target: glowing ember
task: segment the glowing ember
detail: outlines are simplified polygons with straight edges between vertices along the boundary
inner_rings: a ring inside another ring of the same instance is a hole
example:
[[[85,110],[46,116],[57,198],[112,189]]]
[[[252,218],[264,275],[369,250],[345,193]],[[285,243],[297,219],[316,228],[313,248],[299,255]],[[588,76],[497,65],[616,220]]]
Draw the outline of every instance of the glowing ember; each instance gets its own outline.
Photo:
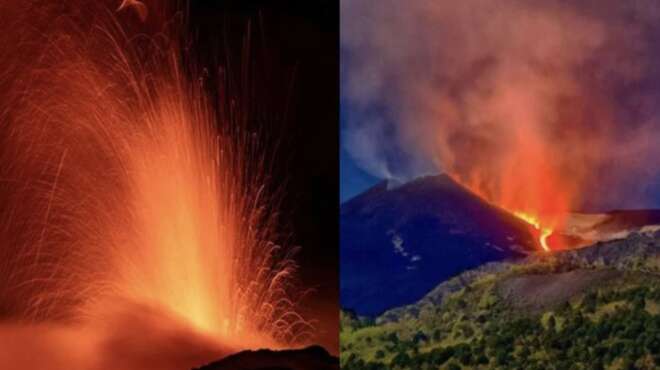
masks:
[[[0,1],[0,15],[8,15],[11,21],[0,20],[0,66],[0,141],[0,178],[2,182],[0,224],[0,310],[15,322],[30,323],[37,333],[52,331],[52,337],[84,337],[86,351],[75,341],[57,352],[80,348],[81,361],[64,362],[61,368],[112,368],[82,366],[105,350],[116,352],[113,346],[126,341],[137,356],[148,357],[145,348],[161,354],[174,338],[188,338],[190,346],[175,346],[177,352],[185,348],[210,348],[205,355],[250,348],[284,346],[304,342],[312,326],[296,312],[295,264],[292,259],[293,250],[276,245],[277,202],[266,194],[263,157],[253,135],[240,130],[246,114],[224,89],[219,103],[209,101],[193,65],[182,66],[181,34],[163,9],[149,9],[149,24],[136,24],[145,15],[123,23],[108,9],[116,9],[116,3],[91,2],[78,7],[73,4]],[[1,346],[10,346],[13,331],[24,333],[24,328],[3,332],[0,326]],[[155,343],[135,345],[128,337],[148,337],[152,332]],[[50,330],[51,325],[65,325],[66,329]],[[125,362],[111,367],[128,368]]]

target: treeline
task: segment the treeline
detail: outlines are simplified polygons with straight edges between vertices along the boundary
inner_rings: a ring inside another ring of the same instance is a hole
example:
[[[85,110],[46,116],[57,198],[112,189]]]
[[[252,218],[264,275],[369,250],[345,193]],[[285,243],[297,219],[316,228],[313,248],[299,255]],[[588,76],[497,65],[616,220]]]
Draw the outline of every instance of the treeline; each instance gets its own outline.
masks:
[[[355,354],[350,354],[342,360],[342,368],[350,370],[411,369],[447,369],[456,370],[464,368],[503,369],[567,369],[571,368],[600,370],[615,364],[620,369],[660,369],[660,315],[654,311],[660,303],[660,288],[637,287],[624,290],[613,290],[586,294],[579,303],[573,305],[566,303],[551,313],[544,316],[512,317],[498,315],[481,324],[479,336],[468,330],[462,343],[420,351],[443,339],[443,334],[436,330],[429,333],[421,331],[408,340],[402,340],[394,332],[386,336],[385,346],[377,351],[374,359],[366,361]]]

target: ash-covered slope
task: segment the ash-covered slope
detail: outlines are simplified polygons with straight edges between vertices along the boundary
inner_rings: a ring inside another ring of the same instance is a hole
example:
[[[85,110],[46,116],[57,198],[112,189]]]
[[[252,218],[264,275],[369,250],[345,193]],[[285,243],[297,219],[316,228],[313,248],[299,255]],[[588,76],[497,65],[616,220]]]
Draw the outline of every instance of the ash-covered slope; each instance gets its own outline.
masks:
[[[304,349],[275,351],[271,350],[244,351],[227,357],[221,360],[200,368],[196,370],[339,370],[339,362],[338,358],[330,355],[326,350],[319,346],[312,346]]]
[[[441,175],[421,178],[396,188],[389,189],[386,183],[382,183],[341,205],[340,217],[341,271],[341,299],[342,307],[353,310],[359,314],[374,316],[390,308],[413,303],[421,298],[440,282],[465,270],[490,262],[523,255],[534,248],[536,244],[526,224],[509,214],[488,204],[446,176]]]
[[[606,213],[607,217],[602,221],[592,227],[600,233],[626,233],[621,235],[622,238],[627,236],[628,233],[632,230],[634,231],[643,227],[653,225],[660,225],[660,210],[648,209],[650,210],[616,210]]]

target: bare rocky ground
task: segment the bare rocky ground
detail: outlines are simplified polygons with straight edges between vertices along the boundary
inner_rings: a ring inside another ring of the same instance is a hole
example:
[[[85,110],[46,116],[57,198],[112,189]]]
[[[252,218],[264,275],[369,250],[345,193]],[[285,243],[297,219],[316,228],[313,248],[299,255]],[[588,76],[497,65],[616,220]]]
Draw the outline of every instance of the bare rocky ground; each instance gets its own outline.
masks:
[[[504,279],[498,283],[497,288],[498,295],[509,305],[513,308],[535,313],[541,312],[554,307],[575,297],[587,290],[599,285],[604,284],[621,277],[622,273],[616,270],[575,270],[569,272],[520,276],[516,276]]]

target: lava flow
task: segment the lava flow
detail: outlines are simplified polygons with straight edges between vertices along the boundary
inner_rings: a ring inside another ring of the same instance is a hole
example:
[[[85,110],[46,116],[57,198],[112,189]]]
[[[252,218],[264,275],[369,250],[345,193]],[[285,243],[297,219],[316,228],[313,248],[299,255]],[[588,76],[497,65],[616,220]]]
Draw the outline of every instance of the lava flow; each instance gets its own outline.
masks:
[[[566,248],[560,239],[549,243],[550,236],[554,231],[563,229],[572,205],[577,198],[584,174],[568,159],[553,154],[555,150],[552,142],[547,136],[547,127],[541,127],[537,122],[525,124],[524,118],[532,114],[524,108],[517,108],[516,112],[510,112],[514,121],[519,120],[519,125],[507,128],[508,132],[504,132],[501,137],[489,138],[494,142],[484,142],[482,147],[473,149],[472,153],[479,158],[470,163],[453,163],[451,169],[453,178],[490,203],[507,211],[530,225],[532,232],[538,240],[538,248],[544,251]],[[516,93],[507,98],[505,92],[500,99],[510,99],[521,102],[522,107],[529,96],[523,93]],[[495,140],[501,140],[507,144],[505,150]]]
[[[530,215],[523,212],[514,212],[514,215],[524,221],[533,226],[539,232],[538,241],[539,239],[539,244],[546,253],[550,251],[549,245],[548,247],[547,241],[548,237],[553,233],[552,229],[542,226],[536,217]]]
[[[294,250],[276,245],[277,202],[267,191],[264,158],[253,135],[240,130],[248,112],[241,112],[231,92],[220,88],[220,102],[209,100],[202,73],[191,63],[180,19],[163,2],[161,8],[148,7],[139,2],[124,2],[118,13],[116,1],[66,2],[0,0],[0,368],[163,369],[198,365],[243,348],[282,347],[304,342],[312,328],[296,311]],[[131,3],[140,4],[139,12],[131,13]]]

